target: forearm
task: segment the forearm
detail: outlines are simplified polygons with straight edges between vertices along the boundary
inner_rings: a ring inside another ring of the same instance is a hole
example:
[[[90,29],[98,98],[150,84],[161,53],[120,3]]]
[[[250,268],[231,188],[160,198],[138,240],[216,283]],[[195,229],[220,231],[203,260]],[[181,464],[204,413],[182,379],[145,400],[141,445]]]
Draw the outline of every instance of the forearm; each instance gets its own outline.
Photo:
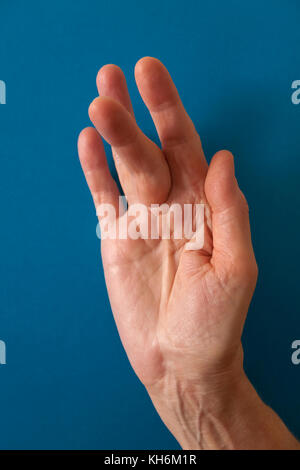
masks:
[[[163,387],[153,387],[149,392],[155,407],[168,428],[177,440],[183,449],[201,450],[220,449],[230,450],[249,449],[285,450],[283,449],[300,450],[300,444],[289,431],[274,411],[263,403],[245,375],[243,374],[239,379],[230,383],[214,393],[205,393],[196,385],[184,385],[180,381],[171,379],[165,380]]]

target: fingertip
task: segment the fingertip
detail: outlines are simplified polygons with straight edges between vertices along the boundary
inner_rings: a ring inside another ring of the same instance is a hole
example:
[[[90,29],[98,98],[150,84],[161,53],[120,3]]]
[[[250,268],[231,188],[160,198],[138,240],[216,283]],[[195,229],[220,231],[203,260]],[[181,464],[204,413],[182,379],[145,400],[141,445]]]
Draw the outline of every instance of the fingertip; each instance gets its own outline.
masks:
[[[78,137],[77,142],[78,146],[84,141],[86,136],[88,132],[89,127],[82,129],[78,135]]]
[[[134,112],[128,90],[125,76],[121,68],[114,64],[105,64],[99,71],[96,80],[97,87],[99,96],[104,97],[109,97],[113,99],[119,103],[134,117]]]
[[[145,72],[149,71],[149,67],[151,69],[155,67],[160,68],[165,68],[162,62],[158,59],[154,57],[150,56],[144,56],[138,60],[135,66],[135,74],[145,73]]]
[[[234,161],[233,154],[227,150],[221,150],[214,155],[210,163],[205,183],[205,190],[208,200],[212,206],[217,210],[227,207],[232,201],[235,196],[238,186],[235,178]]]
[[[105,96],[96,97],[89,106],[88,113],[91,120],[95,125],[100,123],[109,122],[109,123],[113,120],[117,113],[117,108],[120,106],[114,100],[110,98]]]
[[[230,151],[226,150],[221,150],[217,152],[212,158],[209,167],[208,182],[212,177],[216,178],[217,176],[220,178],[231,177],[235,170],[234,165],[234,159],[233,155]]]
[[[91,126],[87,126],[87,127],[81,130],[78,137],[78,140],[84,140],[89,137],[89,135],[95,131],[95,129]]]
[[[135,136],[137,135],[138,129],[136,124],[132,116],[122,104],[108,97],[101,96],[95,99],[91,104],[89,108],[89,115],[91,120],[100,134],[111,146],[116,147],[124,145],[134,140]]]
[[[80,163],[96,207],[103,202],[108,202],[115,205],[117,200],[118,192],[117,187],[112,177],[108,166],[102,138],[94,127],[87,127],[80,132],[78,139],[78,151]]]
[[[105,155],[103,143],[101,137],[95,128],[91,127],[87,127],[80,132],[78,139],[78,151],[79,159],[84,170],[85,171],[90,171],[93,167],[98,166],[101,162],[101,160],[105,161]]]
[[[167,69],[160,60],[150,57],[144,57],[138,61],[135,67],[135,78],[137,86],[144,102],[151,112],[157,111],[166,105],[175,105],[179,104],[179,96],[175,85]]]
[[[79,158],[80,156],[81,150],[85,147],[89,139],[89,136],[91,127],[86,127],[79,133],[77,141],[77,145],[79,153]]]
[[[104,64],[106,65],[102,66],[98,72],[96,79],[96,83],[99,91],[100,93],[100,88],[105,90],[105,89],[108,85],[111,86],[118,85],[120,81],[125,79],[124,73],[120,67],[114,64]]]
[[[85,147],[89,146],[100,139],[101,139],[98,133],[95,128],[94,128],[90,126],[85,128],[80,132],[80,133],[78,137],[78,147],[82,148]]]
[[[234,159],[233,155],[229,150],[223,149],[217,152],[216,152],[212,159],[212,163],[214,161],[218,165],[218,169],[228,170],[234,168]]]
[[[145,81],[149,82],[149,84],[155,85],[162,81],[164,82],[169,79],[169,73],[167,69],[162,62],[158,59],[150,56],[146,56],[138,60],[135,66],[134,71],[135,79],[138,86]]]
[[[98,109],[98,104],[100,99],[101,98],[97,97],[90,103],[88,110],[88,114],[91,120],[93,120],[93,118]]]

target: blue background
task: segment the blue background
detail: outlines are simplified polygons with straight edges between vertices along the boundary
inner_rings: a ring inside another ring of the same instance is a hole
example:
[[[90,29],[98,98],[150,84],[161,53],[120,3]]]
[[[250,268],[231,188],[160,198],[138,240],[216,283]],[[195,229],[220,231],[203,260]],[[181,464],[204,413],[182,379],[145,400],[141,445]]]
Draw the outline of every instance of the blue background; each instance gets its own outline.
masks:
[[[177,444],[161,422],[125,358],[112,317],[103,278],[93,205],[77,158],[76,141],[80,129],[88,124],[87,107],[96,94],[95,79],[98,70],[105,62],[121,65],[126,75],[138,121],[148,135],[157,140],[153,125],[135,88],[133,70],[135,62],[144,55],[156,56],[166,64],[199,131],[208,159],[217,149],[228,148],[235,154],[239,180],[250,204],[254,244],[260,271],[259,282],[249,314],[244,337],[247,372],[261,395],[282,417],[293,432],[300,436],[300,368],[291,364],[291,342],[300,337],[299,294],[299,245],[300,107],[291,103],[291,82],[299,78],[300,1],[160,1],[86,1],[54,0],[50,2],[0,0],[0,79],[7,83],[7,105],[0,105],[0,181],[1,235],[0,258],[0,338],[7,343],[7,365],[0,367],[0,448],[5,449],[177,449]]]

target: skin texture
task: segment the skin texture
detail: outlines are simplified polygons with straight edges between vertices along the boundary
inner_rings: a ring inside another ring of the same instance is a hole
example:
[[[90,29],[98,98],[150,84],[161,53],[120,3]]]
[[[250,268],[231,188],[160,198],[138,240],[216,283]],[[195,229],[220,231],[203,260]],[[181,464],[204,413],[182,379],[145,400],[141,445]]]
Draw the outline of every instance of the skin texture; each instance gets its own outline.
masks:
[[[111,305],[120,336],[129,359],[137,375],[145,386],[160,416],[184,449],[258,448],[297,448],[298,444],[274,412],[262,403],[243,372],[242,330],[257,278],[257,267],[251,241],[248,206],[235,178],[233,155],[225,150],[215,153],[208,167],[202,148],[200,138],[180,99],[176,88],[167,70],[159,60],[145,56],[135,65],[135,78],[139,92],[154,121],[161,144],[161,148],[147,138],[136,123],[123,72],[116,65],[106,65],[100,69],[97,78],[98,96],[89,107],[89,116],[95,127],[84,129],[80,135],[78,145],[81,164],[96,207],[103,203],[113,204],[117,212],[119,191],[109,171],[101,136],[110,144],[121,184],[129,204],[202,203],[206,205],[204,249],[192,251],[186,249],[187,240],[130,240],[102,240],[101,248],[104,271]]]

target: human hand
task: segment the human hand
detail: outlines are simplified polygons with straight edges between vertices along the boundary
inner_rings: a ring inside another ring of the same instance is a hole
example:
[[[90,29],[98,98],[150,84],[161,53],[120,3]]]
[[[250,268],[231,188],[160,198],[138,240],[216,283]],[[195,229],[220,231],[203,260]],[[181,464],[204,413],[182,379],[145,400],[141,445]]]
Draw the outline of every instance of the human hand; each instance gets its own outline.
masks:
[[[233,155],[227,151],[221,151],[214,155],[208,167],[199,136],[181,101],[167,70],[157,59],[146,57],[138,62],[135,69],[136,82],[141,96],[150,112],[160,138],[161,148],[147,138],[139,128],[135,120],[123,73],[115,65],[106,65],[98,72],[97,83],[100,97],[95,99],[88,110],[96,129],[88,128],[81,132],[78,145],[81,163],[96,207],[104,203],[112,204],[118,212],[119,192],[110,173],[100,135],[111,145],[119,178],[130,208],[133,203],[154,204],[205,204],[204,247],[198,250],[186,250],[188,240],[160,239],[104,239],[101,245],[104,271],[112,309],[121,339],[133,368],[146,388],[162,418],[178,440],[186,448],[204,447],[203,440],[199,442],[199,416],[206,413],[211,415],[212,409],[224,412],[224,400],[238,393],[248,395],[254,404],[256,399],[243,371],[242,330],[257,278],[257,267],[252,247],[247,203],[235,180]],[[206,428],[212,428],[211,419]]]

